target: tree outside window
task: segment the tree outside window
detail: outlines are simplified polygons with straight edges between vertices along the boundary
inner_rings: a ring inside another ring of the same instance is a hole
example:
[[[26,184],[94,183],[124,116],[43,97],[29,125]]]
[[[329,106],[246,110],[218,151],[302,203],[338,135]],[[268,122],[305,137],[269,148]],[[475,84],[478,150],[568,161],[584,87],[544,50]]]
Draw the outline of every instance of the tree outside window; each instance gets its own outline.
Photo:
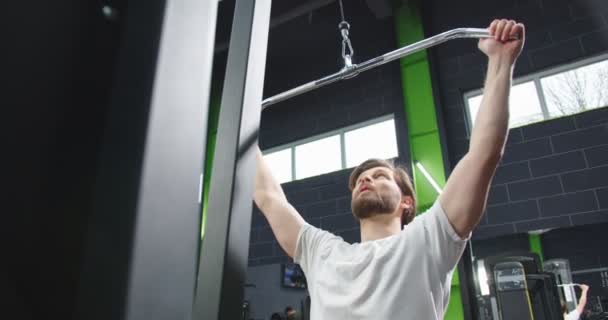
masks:
[[[549,113],[553,117],[563,116],[581,112],[592,109],[601,107],[608,106],[608,60],[597,63],[543,78],[541,81]]]

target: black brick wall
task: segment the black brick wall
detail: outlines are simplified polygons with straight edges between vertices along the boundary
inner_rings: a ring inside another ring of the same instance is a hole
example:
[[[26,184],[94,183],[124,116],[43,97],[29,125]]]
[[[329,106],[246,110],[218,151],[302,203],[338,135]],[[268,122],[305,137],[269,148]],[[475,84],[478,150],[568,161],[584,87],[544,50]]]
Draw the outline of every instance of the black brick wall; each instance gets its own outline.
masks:
[[[353,79],[342,81],[283,102],[266,110],[263,115],[260,136],[261,149],[268,149],[385,115],[394,113],[397,126],[400,162],[405,163],[408,152],[404,115],[400,73],[398,64],[389,64],[361,74]],[[340,51],[341,39],[338,32],[339,10],[336,2],[270,30],[265,89],[265,98],[305,83],[338,71],[342,65]],[[288,199],[310,224],[338,234],[351,243],[359,240],[359,227],[350,210],[350,192],[347,186],[350,169],[283,184]],[[351,25],[351,38],[355,53],[355,62],[360,62],[396,49],[396,36],[394,32],[394,20],[390,18],[380,20],[373,16],[363,1],[349,1],[345,7],[345,14]],[[286,262],[288,258],[277,243],[267,222],[258,210],[254,208],[250,243],[249,266]]]
[[[605,246],[608,241],[608,234],[606,230],[608,223],[593,225],[579,226],[566,229],[554,230],[543,234],[541,237],[544,258],[549,259],[564,258],[570,261],[572,271],[586,269],[603,268],[608,267],[608,251],[605,250]],[[595,288],[597,289],[601,287],[601,283]]]
[[[398,64],[391,64],[362,73],[353,79],[335,83],[280,103],[267,109],[263,114],[260,136],[260,146],[265,149],[323,133],[391,113],[398,112],[403,113],[403,104],[400,75]],[[268,97],[339,71],[343,64],[341,53],[341,39],[337,27],[339,20],[339,10],[336,3],[314,10],[310,15],[301,16],[271,30],[268,49],[264,96]],[[354,62],[361,62],[385,53],[396,48],[396,36],[394,32],[394,20],[390,18],[379,20],[374,17],[363,1],[351,1],[345,8],[345,15],[351,26],[350,36],[355,52]]]
[[[529,240],[527,234],[513,234],[492,238],[493,239],[473,240],[472,243],[472,248],[474,259],[482,259],[499,254],[503,254],[509,252],[524,252],[529,251]]]
[[[489,196],[487,214],[473,235],[476,239],[486,238],[538,229],[564,227],[608,221],[608,107],[576,115],[512,129],[503,160],[497,171]],[[431,35],[457,27],[484,27],[494,18],[513,18],[526,24],[528,35],[526,46],[515,69],[515,77],[537,72],[566,63],[608,52],[608,2],[601,0],[555,0],[487,1],[469,0],[454,2],[434,0],[425,2],[424,15],[426,34]],[[467,91],[483,87],[486,59],[477,49],[475,41],[460,40],[449,42],[430,50],[431,61],[435,68],[439,110],[444,116],[448,155],[452,168],[468,149],[468,136],[463,95]]]

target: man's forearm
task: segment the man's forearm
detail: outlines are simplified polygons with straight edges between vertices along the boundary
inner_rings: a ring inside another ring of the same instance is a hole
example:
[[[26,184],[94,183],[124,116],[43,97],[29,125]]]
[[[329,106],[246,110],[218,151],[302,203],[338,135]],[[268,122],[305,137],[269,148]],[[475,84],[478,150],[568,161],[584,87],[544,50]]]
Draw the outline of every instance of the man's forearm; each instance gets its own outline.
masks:
[[[495,57],[489,59],[487,77],[482,100],[471,134],[470,148],[469,153],[498,158],[501,156],[507,136],[509,116],[508,100],[512,76],[512,63],[499,57]]]
[[[257,169],[255,181],[254,194],[254,200],[260,209],[266,204],[270,198],[275,200],[278,199],[287,201],[284,193],[279,183],[275,180],[263,158],[261,151],[258,148],[257,153]]]
[[[301,216],[293,206],[289,204],[280,184],[275,180],[261,153],[258,148],[257,157],[257,170],[255,179],[254,200],[256,204],[266,218],[281,248],[291,257],[295,257],[298,234],[305,222]]]
[[[583,290],[576,309],[578,310],[579,314],[582,314],[586,305],[587,301],[587,295],[588,291],[587,290]]]

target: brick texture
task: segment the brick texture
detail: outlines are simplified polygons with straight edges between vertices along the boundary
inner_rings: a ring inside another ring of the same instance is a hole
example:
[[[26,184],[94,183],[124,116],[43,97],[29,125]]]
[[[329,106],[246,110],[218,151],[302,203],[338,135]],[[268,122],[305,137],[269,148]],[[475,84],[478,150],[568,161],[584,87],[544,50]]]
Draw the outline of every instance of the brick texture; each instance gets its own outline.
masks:
[[[495,176],[488,200],[488,210],[480,225],[474,232],[473,239],[486,239],[512,233],[518,233],[538,229],[565,227],[605,221],[608,195],[608,108],[604,107],[578,114],[511,129],[504,156]],[[505,17],[521,21],[526,24],[528,35],[525,46],[515,69],[515,78],[608,52],[608,2],[600,0],[550,1],[525,0],[508,2],[496,1],[472,1],[468,6],[458,2],[424,1],[425,32],[429,36],[451,29],[466,26],[484,27],[491,19]],[[469,125],[465,115],[464,92],[481,88],[485,75],[486,59],[478,50],[474,42],[455,41],[429,49],[431,61],[436,67],[438,105],[444,116],[448,154],[452,168],[467,151],[469,135]],[[469,10],[470,6],[475,6],[476,10]]]

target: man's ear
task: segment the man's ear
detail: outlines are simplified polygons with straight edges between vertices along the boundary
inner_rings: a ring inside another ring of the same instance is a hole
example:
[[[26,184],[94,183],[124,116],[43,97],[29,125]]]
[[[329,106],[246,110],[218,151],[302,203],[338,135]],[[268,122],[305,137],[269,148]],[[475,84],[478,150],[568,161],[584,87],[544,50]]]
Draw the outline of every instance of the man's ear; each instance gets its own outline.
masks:
[[[413,206],[413,198],[410,196],[402,196],[401,207],[404,209],[408,208],[412,208]]]

